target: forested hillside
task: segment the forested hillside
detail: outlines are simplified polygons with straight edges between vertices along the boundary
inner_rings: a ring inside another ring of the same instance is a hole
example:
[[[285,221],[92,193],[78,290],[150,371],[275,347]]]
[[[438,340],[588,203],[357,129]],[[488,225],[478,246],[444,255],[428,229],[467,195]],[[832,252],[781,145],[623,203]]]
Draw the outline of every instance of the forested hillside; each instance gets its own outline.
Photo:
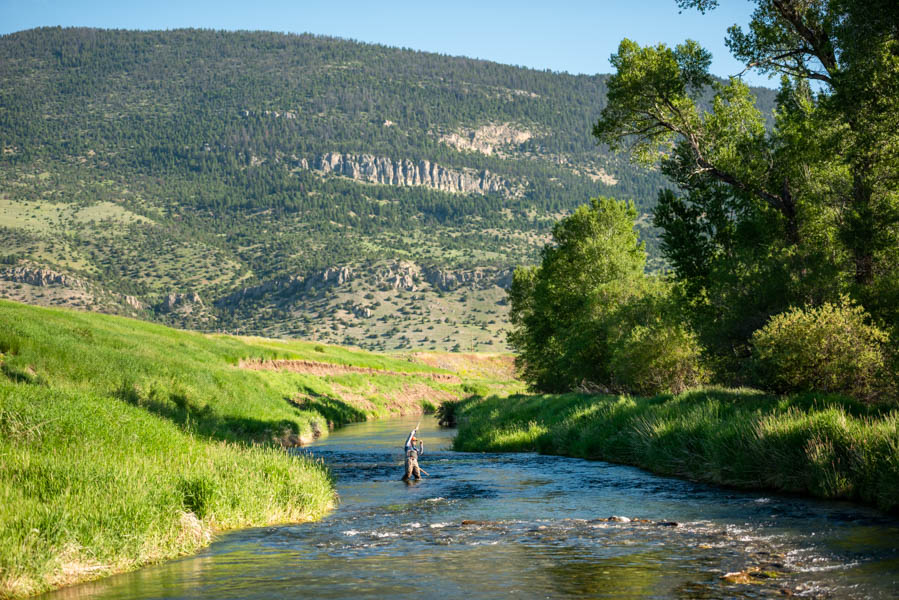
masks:
[[[594,195],[631,199],[645,216],[665,181],[657,171],[639,169],[597,145],[590,131],[605,104],[607,75],[576,76],[309,35],[195,30],[148,32],[47,28],[0,36],[0,295],[14,299],[123,313],[197,329],[304,336],[371,347],[500,348],[510,267],[535,262],[554,222]],[[754,90],[764,113],[771,113],[773,91]],[[656,245],[645,218],[638,220],[652,258]],[[401,326],[414,316],[417,332]]]

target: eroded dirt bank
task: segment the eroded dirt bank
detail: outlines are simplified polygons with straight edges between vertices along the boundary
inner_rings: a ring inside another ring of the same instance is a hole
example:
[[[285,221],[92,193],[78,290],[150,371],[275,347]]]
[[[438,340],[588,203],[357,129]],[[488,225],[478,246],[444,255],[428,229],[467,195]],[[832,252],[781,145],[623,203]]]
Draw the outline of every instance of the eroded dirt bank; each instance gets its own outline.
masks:
[[[418,377],[448,383],[461,383],[461,379],[455,375],[443,373],[425,372],[407,372],[384,370],[367,367],[362,367],[304,360],[284,359],[280,360],[241,360],[238,366],[243,369],[256,370],[282,370],[318,376],[352,374],[365,374],[383,376]]]

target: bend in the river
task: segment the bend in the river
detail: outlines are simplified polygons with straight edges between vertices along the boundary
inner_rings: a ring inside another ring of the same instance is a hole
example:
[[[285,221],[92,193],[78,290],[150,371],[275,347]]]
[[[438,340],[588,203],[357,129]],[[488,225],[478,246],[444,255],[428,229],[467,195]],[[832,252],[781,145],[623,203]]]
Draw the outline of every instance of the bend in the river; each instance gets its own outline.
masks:
[[[402,442],[418,418],[366,422],[348,426],[304,450],[324,459],[336,473],[341,505],[332,515],[317,523],[246,530],[225,535],[201,554],[53,593],[47,598],[192,598],[542,598],[783,598],[787,593],[804,597],[859,598],[895,598],[899,589],[899,519],[856,505],[729,490],[656,476],[631,467],[542,455],[455,453],[448,449],[453,431],[439,429],[431,418],[421,426],[426,451],[420,463],[431,475],[409,485],[402,483]]]

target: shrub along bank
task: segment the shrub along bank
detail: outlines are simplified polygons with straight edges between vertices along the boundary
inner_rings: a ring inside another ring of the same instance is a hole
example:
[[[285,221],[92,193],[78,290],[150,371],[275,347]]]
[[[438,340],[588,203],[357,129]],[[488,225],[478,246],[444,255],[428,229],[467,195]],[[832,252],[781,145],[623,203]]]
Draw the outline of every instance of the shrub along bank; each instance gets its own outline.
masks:
[[[459,428],[453,448],[463,451],[532,451],[630,464],[661,474],[749,489],[766,489],[863,502],[891,512],[899,509],[899,408],[871,407],[839,397],[813,394],[777,397],[750,390],[700,389],[679,394],[645,398],[577,395],[520,395],[508,397],[470,398],[453,408]]]
[[[431,385],[436,395],[450,385],[422,376],[437,369],[390,357],[309,343],[197,334],[118,317],[33,307],[0,300],[0,598],[23,596],[191,552],[207,544],[215,530],[318,518],[332,506],[335,492],[329,471],[317,462],[289,455],[275,444],[327,432],[328,423],[339,424],[387,412],[390,388]],[[304,360],[390,371],[391,377],[362,377],[353,373],[328,377],[285,371],[256,371],[239,368],[241,361],[270,361],[274,359]],[[347,398],[354,391],[366,391],[365,401],[355,405]]]

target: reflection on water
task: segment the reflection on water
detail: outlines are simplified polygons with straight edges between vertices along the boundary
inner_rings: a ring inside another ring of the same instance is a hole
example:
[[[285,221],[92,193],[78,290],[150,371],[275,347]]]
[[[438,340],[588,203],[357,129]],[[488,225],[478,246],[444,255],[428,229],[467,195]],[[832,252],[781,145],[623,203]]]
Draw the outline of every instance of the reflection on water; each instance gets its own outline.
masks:
[[[330,517],[318,523],[247,530],[224,535],[202,554],[57,592],[52,598],[411,598],[420,596],[487,598],[781,598],[788,594],[811,598],[896,598],[899,586],[899,520],[853,505],[732,491],[649,475],[636,469],[597,462],[529,454],[463,454],[447,451],[451,432],[440,430],[428,419],[421,428],[426,445],[422,465],[431,475],[409,485],[402,483],[402,441],[418,419],[381,421],[348,426],[306,450],[328,461],[337,475],[342,506]]]

